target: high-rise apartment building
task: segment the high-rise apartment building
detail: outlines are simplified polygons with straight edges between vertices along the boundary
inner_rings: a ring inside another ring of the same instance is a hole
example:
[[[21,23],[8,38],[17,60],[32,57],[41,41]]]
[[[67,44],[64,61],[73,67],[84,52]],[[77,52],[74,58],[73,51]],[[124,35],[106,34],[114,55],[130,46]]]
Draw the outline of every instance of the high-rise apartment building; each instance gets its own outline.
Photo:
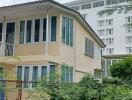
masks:
[[[80,12],[85,19],[90,25],[102,40],[107,46],[106,48],[102,49],[102,55],[106,58],[110,58],[110,59],[105,61],[103,64],[105,68],[105,70],[109,69],[108,67],[113,63],[117,62],[119,60],[123,57],[124,57],[128,56],[132,54],[132,14],[130,9],[128,8],[121,8],[118,6],[123,5],[128,5],[128,1],[132,1],[130,0],[77,0],[79,1],[74,1],[69,3],[63,4],[71,8]],[[109,72],[106,71],[105,76],[109,76]],[[114,8],[118,8],[118,10],[110,9],[108,9],[112,7]]]

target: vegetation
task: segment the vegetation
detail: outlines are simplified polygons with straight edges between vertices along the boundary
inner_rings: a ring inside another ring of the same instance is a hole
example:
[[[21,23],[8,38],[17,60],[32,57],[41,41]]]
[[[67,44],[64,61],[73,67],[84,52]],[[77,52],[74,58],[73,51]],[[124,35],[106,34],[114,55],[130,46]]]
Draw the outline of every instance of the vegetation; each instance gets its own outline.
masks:
[[[131,79],[131,74],[130,74],[132,70],[132,58],[127,58],[117,63],[112,66],[111,67],[111,76],[112,74],[113,78],[104,78],[101,82],[97,80],[95,80],[92,76],[88,75],[84,76],[79,83],[61,83],[60,79],[61,79],[59,75],[54,75],[54,80],[51,80],[50,75],[47,77],[43,78],[40,82],[37,87],[30,92],[30,98],[32,98],[32,100],[38,100],[39,97],[39,100],[46,100],[49,98],[52,100],[132,100],[132,87],[130,82],[129,82]],[[125,79],[127,81],[121,81]]]

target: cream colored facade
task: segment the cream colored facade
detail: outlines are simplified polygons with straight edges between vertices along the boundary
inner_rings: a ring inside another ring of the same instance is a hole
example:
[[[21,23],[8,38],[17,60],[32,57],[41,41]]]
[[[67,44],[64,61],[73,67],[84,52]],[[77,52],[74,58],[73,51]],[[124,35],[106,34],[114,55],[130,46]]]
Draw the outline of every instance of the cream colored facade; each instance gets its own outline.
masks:
[[[13,6],[5,7],[0,8],[0,20],[3,25],[1,49],[1,54],[0,61],[2,64],[5,57],[5,56],[6,32],[6,27],[8,22],[15,22],[15,27],[14,44],[13,55],[14,55],[20,58],[20,61],[16,60],[17,59],[7,57],[5,58],[10,58],[4,61],[5,67],[4,65],[5,72],[6,70],[9,74],[9,79],[12,80],[16,79],[17,75],[16,76],[17,70],[17,66],[28,66],[41,65],[45,65],[50,68],[50,65],[55,65],[55,68],[56,72],[61,74],[61,68],[62,64],[65,64],[73,67],[73,82],[78,82],[82,77],[83,76],[88,73],[94,74],[94,69],[101,69],[101,48],[106,47],[103,43],[97,36],[93,31],[82,18],[78,13],[64,6],[53,1],[45,0],[46,1],[41,1],[30,3]],[[40,21],[44,18],[48,19],[52,16],[57,16],[57,24],[56,37],[56,41],[50,41],[50,35],[51,37],[50,30],[50,20],[47,21],[48,25],[47,26],[46,41],[42,41],[42,31],[40,28],[40,38],[39,42],[33,42],[34,40],[33,41],[34,30],[32,29],[31,43],[29,43],[19,44],[20,22],[22,20],[29,20],[40,19]],[[73,45],[72,47],[62,43],[62,17],[64,16],[68,17],[72,19],[73,19]],[[85,39],[86,37],[92,41],[94,42],[94,56],[93,58],[89,56],[85,55]],[[31,80],[29,79],[29,81],[33,81]],[[28,76],[31,77],[33,76]]]

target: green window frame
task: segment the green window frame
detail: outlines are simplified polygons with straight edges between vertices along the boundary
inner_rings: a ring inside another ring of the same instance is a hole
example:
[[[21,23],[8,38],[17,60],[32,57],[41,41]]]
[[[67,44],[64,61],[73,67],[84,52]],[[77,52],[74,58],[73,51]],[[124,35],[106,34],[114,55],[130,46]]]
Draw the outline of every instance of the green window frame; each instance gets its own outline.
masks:
[[[51,41],[56,41],[56,37],[57,27],[57,16],[52,16],[51,19]]]

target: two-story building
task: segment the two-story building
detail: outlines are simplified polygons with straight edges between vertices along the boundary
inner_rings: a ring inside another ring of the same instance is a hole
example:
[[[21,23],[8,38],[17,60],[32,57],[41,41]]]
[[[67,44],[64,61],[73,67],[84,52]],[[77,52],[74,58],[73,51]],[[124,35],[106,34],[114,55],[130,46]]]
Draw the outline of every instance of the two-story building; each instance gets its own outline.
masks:
[[[60,73],[62,77],[62,82],[76,82],[80,80],[85,74],[90,73],[94,76],[94,69],[101,69],[101,48],[105,48],[105,45],[96,34],[86,21],[82,17],[79,13],[54,1],[50,0],[42,0],[44,1],[39,1],[3,7],[0,8],[0,43],[1,41],[0,50],[0,62],[2,66],[1,67],[8,75],[10,80],[15,80],[18,76],[20,80],[27,81],[35,81],[40,78],[48,74],[53,72]],[[10,56],[20,57],[20,61],[10,57]],[[23,87],[33,87],[33,85],[29,86],[26,82]]]

